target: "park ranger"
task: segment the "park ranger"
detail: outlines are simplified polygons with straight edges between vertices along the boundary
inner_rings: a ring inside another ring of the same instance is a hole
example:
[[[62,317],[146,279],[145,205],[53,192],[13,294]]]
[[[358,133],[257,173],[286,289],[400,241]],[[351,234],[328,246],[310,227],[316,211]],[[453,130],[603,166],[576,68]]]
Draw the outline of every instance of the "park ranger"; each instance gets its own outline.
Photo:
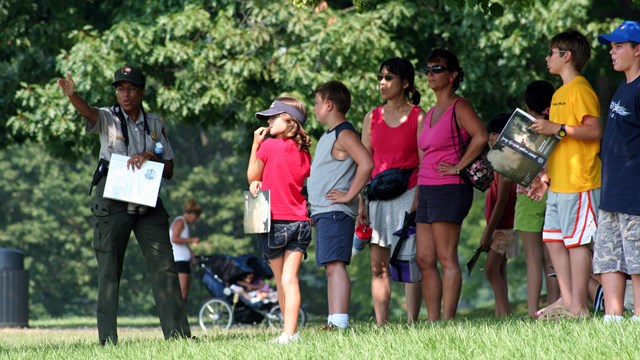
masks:
[[[77,111],[86,118],[86,131],[99,133],[100,139],[100,150],[99,161],[90,190],[96,185],[96,192],[92,206],[92,211],[95,222],[93,243],[98,265],[98,290],[97,321],[100,344],[117,343],[117,317],[119,285],[123,269],[123,261],[130,235],[133,230],[146,262],[155,300],[165,338],[191,337],[182,299],[169,236],[168,215],[159,197],[155,208],[103,198],[109,162],[113,153],[128,156],[127,168],[137,172],[145,161],[164,162],[163,177],[169,179],[173,176],[173,162],[174,154],[166,136],[162,121],[158,117],[143,110],[142,101],[145,91],[145,77],[138,68],[125,66],[115,71],[113,84],[118,102],[114,106],[101,108],[92,107],[74,91],[75,84],[69,73],[56,81]],[[160,154],[153,153],[154,146],[165,150]]]

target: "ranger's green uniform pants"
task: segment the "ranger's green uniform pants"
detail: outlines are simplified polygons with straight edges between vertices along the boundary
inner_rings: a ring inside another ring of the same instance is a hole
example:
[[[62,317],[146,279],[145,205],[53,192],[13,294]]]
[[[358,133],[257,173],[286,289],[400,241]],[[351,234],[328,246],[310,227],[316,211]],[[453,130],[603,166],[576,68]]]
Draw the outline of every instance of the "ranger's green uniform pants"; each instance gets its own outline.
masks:
[[[97,322],[100,343],[117,343],[117,317],[119,286],[123,268],[123,260],[132,229],[144,256],[150,277],[153,294],[157,308],[163,333],[165,338],[191,336],[174,261],[172,246],[170,242],[168,216],[160,198],[155,208],[149,207],[145,215],[129,215],[126,210],[127,204],[123,202],[102,198],[106,179],[105,175],[97,186],[92,211],[95,220],[94,231],[94,245],[98,266],[98,287]]]

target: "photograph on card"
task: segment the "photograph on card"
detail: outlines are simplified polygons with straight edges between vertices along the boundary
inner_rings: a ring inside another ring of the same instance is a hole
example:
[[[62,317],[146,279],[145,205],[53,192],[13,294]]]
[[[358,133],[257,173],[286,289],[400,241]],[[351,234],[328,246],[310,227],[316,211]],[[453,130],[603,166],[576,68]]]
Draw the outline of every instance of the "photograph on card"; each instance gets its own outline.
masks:
[[[558,136],[539,134],[530,127],[536,119],[521,109],[516,109],[510,118],[487,157],[493,169],[511,180],[524,186],[529,186],[536,176],[543,168],[553,149],[559,140]]]

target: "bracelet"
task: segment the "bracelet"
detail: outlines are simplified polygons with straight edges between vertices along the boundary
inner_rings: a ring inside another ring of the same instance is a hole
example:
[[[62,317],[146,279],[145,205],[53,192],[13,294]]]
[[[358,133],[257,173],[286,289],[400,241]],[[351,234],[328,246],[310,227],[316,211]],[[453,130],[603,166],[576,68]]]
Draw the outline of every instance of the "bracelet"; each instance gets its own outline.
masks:
[[[460,173],[460,168],[459,170],[458,166],[456,166],[455,169],[456,174],[459,175]]]

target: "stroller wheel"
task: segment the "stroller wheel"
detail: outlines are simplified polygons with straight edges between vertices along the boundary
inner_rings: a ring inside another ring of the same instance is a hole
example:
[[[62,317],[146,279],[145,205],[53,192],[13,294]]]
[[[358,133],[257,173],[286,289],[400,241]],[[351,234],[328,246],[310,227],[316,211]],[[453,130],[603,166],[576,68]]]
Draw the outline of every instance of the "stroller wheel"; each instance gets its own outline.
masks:
[[[224,300],[214,298],[205,302],[200,309],[198,318],[200,327],[205,331],[214,329],[227,330],[230,328],[233,322],[233,315],[231,306]]]
[[[267,315],[266,315],[269,327],[276,329],[282,329],[284,322],[284,318],[281,310],[279,305],[274,305],[269,311]],[[306,313],[302,307],[299,309],[298,320],[298,328],[302,328],[306,322]]]

